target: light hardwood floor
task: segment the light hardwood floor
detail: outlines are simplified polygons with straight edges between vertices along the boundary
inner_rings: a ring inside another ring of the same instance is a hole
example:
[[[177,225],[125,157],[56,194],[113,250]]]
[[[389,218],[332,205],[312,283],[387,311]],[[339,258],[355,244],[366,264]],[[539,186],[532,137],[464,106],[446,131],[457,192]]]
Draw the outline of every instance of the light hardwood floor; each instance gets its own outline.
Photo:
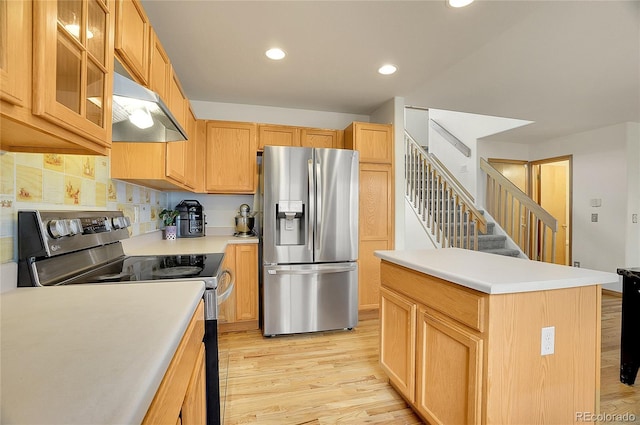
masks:
[[[224,425],[253,423],[274,425],[301,424],[313,425],[378,423],[383,424],[421,424],[420,420],[390,386],[378,363],[378,319],[361,321],[354,331],[331,332],[269,338],[263,338],[259,331],[234,332],[220,335],[221,379],[227,382]],[[602,317],[602,344],[601,413],[634,413],[640,423],[640,380],[632,387],[619,383],[620,298],[605,294],[603,298]],[[617,423],[607,420],[606,425]]]

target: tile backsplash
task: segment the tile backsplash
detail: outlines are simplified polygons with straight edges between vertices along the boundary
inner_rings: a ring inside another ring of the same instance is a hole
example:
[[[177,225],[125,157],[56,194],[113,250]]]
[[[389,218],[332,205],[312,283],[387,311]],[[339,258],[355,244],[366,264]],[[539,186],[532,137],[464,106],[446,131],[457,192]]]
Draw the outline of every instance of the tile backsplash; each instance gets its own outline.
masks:
[[[109,157],[80,155],[42,154],[16,153],[0,151],[0,263],[17,261],[17,211],[22,209],[65,210],[120,210],[131,219],[130,235],[135,236],[156,230],[162,225],[158,213],[168,205],[168,193],[109,178]]]

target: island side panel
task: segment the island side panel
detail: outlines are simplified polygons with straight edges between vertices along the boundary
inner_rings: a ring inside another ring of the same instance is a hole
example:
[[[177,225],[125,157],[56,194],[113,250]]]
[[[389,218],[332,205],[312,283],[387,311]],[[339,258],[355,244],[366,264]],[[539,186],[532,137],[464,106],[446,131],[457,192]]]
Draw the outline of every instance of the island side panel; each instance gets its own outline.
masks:
[[[586,423],[579,418],[579,412],[598,413],[599,404],[600,366],[600,316],[601,286],[594,286],[499,295],[492,295],[489,300],[489,327],[486,357],[487,365],[487,397],[486,424],[573,423]],[[555,346],[553,354],[541,356],[541,339],[542,327],[555,327]]]

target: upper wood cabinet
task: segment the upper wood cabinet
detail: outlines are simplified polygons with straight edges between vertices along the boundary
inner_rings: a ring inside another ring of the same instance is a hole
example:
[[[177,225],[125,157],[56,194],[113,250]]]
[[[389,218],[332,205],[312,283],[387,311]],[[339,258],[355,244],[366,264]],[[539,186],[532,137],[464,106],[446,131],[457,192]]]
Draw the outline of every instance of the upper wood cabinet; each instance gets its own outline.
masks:
[[[31,27],[32,2],[18,1],[3,1],[0,4],[0,49],[0,99],[19,106],[28,106],[29,89],[31,70],[30,55],[25,53],[31,51],[31,38],[27,29]]]
[[[205,188],[208,193],[255,193],[257,185],[257,157],[256,152],[257,144],[256,139],[257,125],[253,123],[214,121],[207,121]]]
[[[344,144],[343,131],[326,129],[306,128],[300,128],[300,146],[318,148],[344,148]]]
[[[179,80],[177,75],[171,66],[171,72],[169,82],[169,108],[176,119],[185,131],[188,131],[187,120],[187,110],[189,103],[184,94]]]
[[[3,2],[2,31],[8,35],[1,38],[7,49],[2,55],[3,99],[16,107],[2,105],[2,115],[12,121],[3,124],[2,135],[2,147],[10,150],[106,153],[111,141],[111,107],[113,56],[113,44],[111,3],[100,0],[85,0],[73,2],[60,1],[20,2]],[[20,53],[23,57],[17,56],[16,47],[25,48]],[[32,82],[31,93],[24,80]],[[16,80],[16,72],[25,73],[18,76],[20,81]],[[32,68],[28,66],[32,58]]]
[[[186,190],[184,183],[184,154],[187,141],[166,143],[162,142],[118,142],[113,144],[111,151],[111,178],[123,180],[160,190]]]
[[[196,192],[200,189],[198,180],[202,180],[202,178],[199,179],[197,174],[198,170],[197,160],[198,161],[197,155],[198,149],[197,145],[204,142],[203,138],[199,136],[198,131],[197,120],[190,106],[187,110],[187,130],[189,139],[186,142],[184,157],[184,183],[189,189]]]
[[[344,132],[339,130],[311,128],[268,124],[258,124],[258,150],[263,151],[265,146],[290,146],[320,148],[344,148]]]
[[[116,0],[116,18],[115,41],[115,51],[122,64],[132,77],[144,85],[148,87],[149,78],[150,24],[147,16],[139,0]]]
[[[106,155],[111,142],[111,106],[113,54],[113,1],[61,2],[60,9],[57,2],[0,1],[0,116],[0,149],[10,151]],[[70,10],[81,10],[75,16],[75,25]]]
[[[258,139],[259,141],[258,150],[263,150],[265,146],[300,146],[300,137],[299,128],[290,126],[283,126],[267,124],[260,124],[258,127]]]
[[[360,163],[379,163],[392,164],[393,160],[393,133],[391,124],[377,124],[373,123],[353,122],[344,132],[345,148],[360,151]]]
[[[149,88],[157,93],[167,105],[169,102],[169,84],[171,73],[171,65],[170,60],[163,47],[153,28],[150,28],[150,42],[149,75]]]

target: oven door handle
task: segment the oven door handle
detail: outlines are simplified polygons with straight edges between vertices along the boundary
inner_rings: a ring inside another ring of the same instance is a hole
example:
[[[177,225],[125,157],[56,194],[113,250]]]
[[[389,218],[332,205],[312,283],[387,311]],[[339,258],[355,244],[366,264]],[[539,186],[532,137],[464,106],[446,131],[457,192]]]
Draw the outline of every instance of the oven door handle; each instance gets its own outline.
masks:
[[[217,295],[217,304],[219,305],[225,301],[229,297],[233,291],[235,283],[235,277],[233,273],[228,269],[224,269],[217,278],[220,279],[226,274],[229,275],[230,282],[229,282],[228,286],[222,294]]]

